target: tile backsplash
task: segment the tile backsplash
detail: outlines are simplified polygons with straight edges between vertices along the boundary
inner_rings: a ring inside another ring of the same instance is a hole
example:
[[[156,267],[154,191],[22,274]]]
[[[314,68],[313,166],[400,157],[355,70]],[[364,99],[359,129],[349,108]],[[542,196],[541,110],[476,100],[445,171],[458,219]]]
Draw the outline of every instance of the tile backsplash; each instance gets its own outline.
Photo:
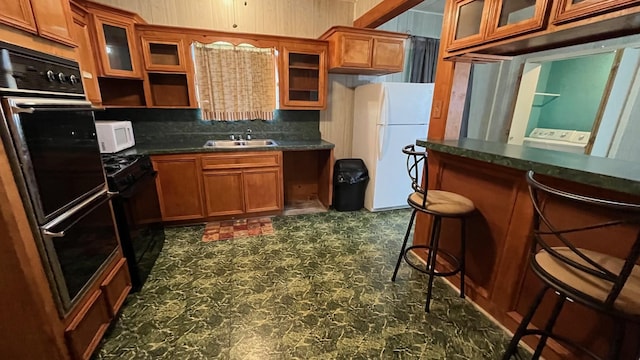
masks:
[[[130,120],[133,124],[137,144],[154,143],[170,140],[192,140],[202,142],[211,139],[227,139],[232,134],[240,134],[244,135],[247,129],[251,129],[253,138],[269,138],[277,140],[320,140],[319,123],[319,111],[297,110],[276,110],[273,121],[254,120],[232,121],[202,121],[199,109],[124,109],[108,109],[96,112],[96,120]]]

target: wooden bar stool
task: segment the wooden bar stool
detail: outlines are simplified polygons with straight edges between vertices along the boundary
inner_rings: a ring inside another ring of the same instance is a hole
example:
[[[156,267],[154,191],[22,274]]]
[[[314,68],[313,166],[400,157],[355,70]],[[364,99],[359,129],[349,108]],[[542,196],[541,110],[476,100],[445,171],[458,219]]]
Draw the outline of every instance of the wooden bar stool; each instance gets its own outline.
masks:
[[[535,180],[533,171],[529,171],[526,176],[535,212],[533,233],[534,239],[531,249],[530,262],[533,272],[544,282],[544,287],[538,294],[528,312],[522,320],[503,357],[506,360],[517,354],[519,342],[523,336],[536,335],[540,337],[532,359],[539,359],[549,338],[568,344],[595,359],[602,359],[586,348],[572,342],[567,338],[553,333],[553,328],[566,300],[578,303],[612,317],[615,322],[615,328],[607,359],[621,359],[621,348],[624,338],[625,326],[628,321],[640,323],[640,267],[637,263],[640,256],[640,232],[636,233],[636,238],[625,259],[615,257],[594,251],[576,247],[572,241],[579,237],[584,237],[585,233],[601,229],[611,230],[615,226],[640,226],[640,205],[600,199],[572,193],[550,187]],[[557,228],[558,217],[549,218],[548,204],[550,200],[570,201],[595,210],[604,210],[613,211],[621,217],[608,221],[579,227]],[[529,329],[528,326],[545,294],[550,288],[557,296],[556,303],[543,329]],[[603,241],[615,241],[615,239],[603,239]]]
[[[460,285],[460,297],[464,298],[465,263],[466,241],[466,217],[472,213],[475,209],[473,202],[464,196],[449,192],[437,190],[428,190],[428,170],[426,152],[417,152],[414,145],[407,145],[402,150],[407,156],[407,170],[412,181],[412,188],[414,192],[410,194],[407,201],[413,209],[395,269],[391,281],[395,280],[403,258],[412,268],[429,275],[426,298],[425,311],[429,313],[434,277],[437,276],[450,276],[460,273],[461,280]],[[439,238],[442,218],[456,218],[461,220],[461,253],[458,258],[449,253],[439,249]],[[417,245],[406,247],[415,218],[418,211],[433,216],[434,220],[432,225],[429,245]],[[408,257],[408,253],[415,249],[428,249],[428,255],[426,268],[411,262]],[[457,265],[454,270],[446,272],[439,272],[435,271],[436,259],[438,253]],[[420,165],[424,166],[424,187],[422,187]]]

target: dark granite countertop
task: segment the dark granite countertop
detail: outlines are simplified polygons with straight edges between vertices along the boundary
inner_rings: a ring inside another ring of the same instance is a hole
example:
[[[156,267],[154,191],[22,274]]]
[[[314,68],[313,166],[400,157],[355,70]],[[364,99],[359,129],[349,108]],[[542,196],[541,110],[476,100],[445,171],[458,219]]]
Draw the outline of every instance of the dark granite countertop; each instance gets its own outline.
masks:
[[[225,148],[203,148],[204,142],[197,140],[192,141],[181,139],[182,140],[166,141],[155,143],[145,143],[137,144],[134,148],[128,149],[122,152],[124,154],[146,154],[150,155],[169,154],[192,153],[215,152],[246,151],[292,151],[332,149],[335,145],[329,142],[322,140],[301,140],[297,141],[287,140],[276,140],[277,146],[251,147]]]
[[[613,159],[520,146],[501,143],[469,139],[452,140],[446,141],[418,139],[415,144],[432,150],[522,170],[533,170],[538,173],[575,182],[635,195],[640,195],[640,163],[631,162]]]

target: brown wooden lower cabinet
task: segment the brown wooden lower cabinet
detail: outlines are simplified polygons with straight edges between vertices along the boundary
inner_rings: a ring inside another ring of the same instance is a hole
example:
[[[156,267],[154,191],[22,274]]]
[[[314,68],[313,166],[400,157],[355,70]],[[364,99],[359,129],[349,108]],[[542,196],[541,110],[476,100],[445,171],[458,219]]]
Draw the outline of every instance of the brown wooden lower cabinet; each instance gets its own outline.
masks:
[[[239,151],[160,155],[152,156],[153,165],[158,174],[157,189],[162,211],[163,221],[201,221],[205,219],[280,214],[287,204],[300,206],[300,202],[319,202],[321,207],[328,208],[332,201],[333,149],[286,151]]]
[[[243,179],[245,203],[245,212],[251,213],[282,210],[283,206],[282,187],[282,167],[277,168],[268,168],[256,170],[248,170],[243,172]]]
[[[159,199],[163,221],[167,221],[201,219],[205,217],[204,206],[202,201],[200,156],[197,154],[181,154],[179,155],[169,155],[153,156],[152,161],[154,168],[158,173],[156,184],[159,195]]]
[[[429,154],[429,187],[457,193],[472,199],[478,211],[468,220],[466,292],[467,296],[513,332],[542,286],[542,282],[532,271],[529,264],[529,251],[532,239],[530,235],[533,224],[533,208],[529,197],[524,171],[441,153],[431,150]],[[579,343],[604,358],[607,353],[614,320],[576,303],[566,303],[555,327],[554,331]],[[635,229],[608,230],[598,233],[581,233],[575,240],[577,246],[623,258],[635,239]],[[603,222],[609,214],[572,203],[550,200],[544,205],[561,220],[553,224],[559,228],[570,228],[578,222],[594,224]],[[626,201],[640,201],[627,195],[554,178],[545,178],[545,182],[560,188],[593,196]],[[456,255],[460,249],[460,232],[458,222],[445,219],[442,224],[440,247]],[[543,355],[547,359],[581,359],[580,355],[550,339]],[[532,323],[539,328],[543,327],[553,307],[554,293],[548,292]],[[431,220],[428,216],[418,215],[414,244],[426,244]],[[624,353],[621,359],[631,359],[639,335],[638,328],[630,324],[627,328]],[[438,259],[440,269],[451,267],[444,259]],[[530,335],[525,341],[535,346],[537,338]],[[458,287],[460,282],[459,276],[448,278]]]
[[[67,340],[70,351],[75,359],[82,360],[90,359],[93,352],[99,343],[110,323],[111,319],[106,298],[101,290],[95,290],[83,307],[65,331],[65,336]]]
[[[121,258],[113,269],[103,281],[100,287],[103,293],[107,303],[109,312],[112,317],[116,317],[115,316],[123,304],[132,287],[130,276],[127,266],[127,261],[125,258]]]
[[[333,168],[334,162],[333,153],[333,149],[290,151],[283,153],[283,169],[284,197],[285,207],[290,206],[296,208],[302,203],[310,201],[316,201],[320,203],[323,208],[328,209],[332,202],[333,190]]]
[[[155,168],[158,172],[157,187],[164,221],[202,220],[207,218],[218,217],[241,216],[247,214],[277,214],[283,210],[282,151],[260,151],[252,152],[238,151],[195,154],[159,155],[151,157]]]
[[[219,171],[207,171],[203,172],[203,180],[205,196],[206,200],[207,216],[237,215],[244,213],[244,201],[243,190],[242,171]]]
[[[122,306],[131,289],[131,282],[126,259],[120,254],[119,258],[113,259],[110,263],[116,265],[107,267],[106,271],[101,274],[97,282],[92,285],[84,299],[78,305],[79,309],[73,309],[65,320],[67,324],[65,331],[65,337],[69,351],[74,359],[80,360],[90,359],[108,327]]]

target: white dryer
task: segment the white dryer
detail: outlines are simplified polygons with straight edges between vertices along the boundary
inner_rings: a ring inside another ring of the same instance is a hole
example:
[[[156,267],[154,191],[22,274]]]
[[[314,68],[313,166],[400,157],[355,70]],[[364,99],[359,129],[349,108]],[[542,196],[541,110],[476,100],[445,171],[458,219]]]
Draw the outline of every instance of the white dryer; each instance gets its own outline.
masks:
[[[535,128],[528,137],[524,137],[523,144],[525,146],[560,151],[585,154],[585,149],[590,137],[590,132],[587,132],[572,130],[552,129],[542,128]]]

